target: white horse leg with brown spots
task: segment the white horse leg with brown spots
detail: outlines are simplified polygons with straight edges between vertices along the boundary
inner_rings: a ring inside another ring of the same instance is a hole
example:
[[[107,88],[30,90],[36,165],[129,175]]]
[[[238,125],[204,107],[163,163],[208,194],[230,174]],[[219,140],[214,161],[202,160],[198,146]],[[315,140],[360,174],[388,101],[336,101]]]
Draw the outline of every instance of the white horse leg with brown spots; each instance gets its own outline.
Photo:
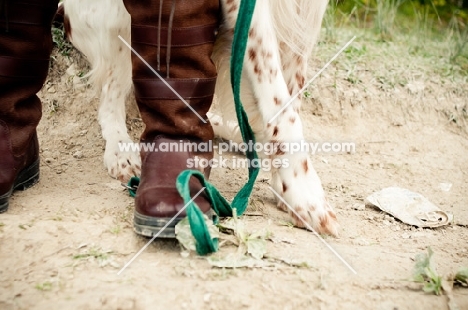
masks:
[[[250,81],[250,85],[253,91],[257,108],[262,117],[264,131],[256,136],[261,138],[260,142],[287,143],[299,143],[304,140],[302,123],[298,113],[300,108],[300,97],[296,99],[282,111],[279,116],[273,118],[289,101],[293,92],[299,90],[305,83],[306,58],[293,53],[285,54],[283,58],[280,52],[280,44],[276,31],[279,25],[274,23],[275,19],[270,13],[275,11],[271,6],[279,5],[276,1],[258,0],[256,6],[251,26],[244,65],[244,69]],[[328,203],[320,180],[312,165],[310,158],[305,149],[295,153],[278,150],[271,158],[277,158],[288,164],[273,172],[273,186],[287,203],[295,212],[287,208],[295,225],[301,227],[307,226],[303,220],[319,233],[338,234],[338,225],[334,211]],[[234,27],[239,3],[235,1],[225,0],[222,4],[228,27]],[[299,7],[301,1],[288,1],[291,5]],[[315,22],[321,24],[322,13]],[[307,1],[306,5],[314,6],[315,2]],[[284,46],[282,50],[286,52],[288,47]],[[289,60],[283,67],[282,62]],[[296,63],[287,58],[292,58]]]

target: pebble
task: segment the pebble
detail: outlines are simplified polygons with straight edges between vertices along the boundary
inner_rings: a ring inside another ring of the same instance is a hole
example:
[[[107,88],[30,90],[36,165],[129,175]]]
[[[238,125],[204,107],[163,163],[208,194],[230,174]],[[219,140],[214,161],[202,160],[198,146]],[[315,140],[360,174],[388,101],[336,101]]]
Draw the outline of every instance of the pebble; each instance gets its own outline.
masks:
[[[83,82],[83,81],[80,77],[76,76],[74,76],[72,82],[73,80],[74,87],[77,89],[84,88],[86,86]]]
[[[83,158],[83,155],[82,151],[75,151],[77,152],[73,153],[73,157],[77,159],[79,159]]]
[[[362,211],[366,210],[365,209],[365,205],[360,203],[356,203],[358,204],[354,204],[352,207],[353,210]]]
[[[66,73],[71,76],[75,76],[77,73],[77,71],[74,64],[72,64],[68,69],[67,67]]]
[[[395,221],[394,217],[393,217],[389,215],[385,215],[384,218],[386,220],[390,222],[394,222]]]

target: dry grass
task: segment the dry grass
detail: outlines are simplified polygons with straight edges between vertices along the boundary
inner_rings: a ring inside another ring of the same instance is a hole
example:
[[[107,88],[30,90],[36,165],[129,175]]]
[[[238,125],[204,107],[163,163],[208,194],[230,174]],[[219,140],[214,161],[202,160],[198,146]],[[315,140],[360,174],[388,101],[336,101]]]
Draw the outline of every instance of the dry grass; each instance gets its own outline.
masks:
[[[358,38],[336,61],[309,90],[310,96],[316,101],[320,101],[324,94],[334,98],[341,106],[348,103],[352,106],[359,106],[370,113],[377,112],[394,111],[396,106],[407,117],[411,118],[418,115],[436,114],[439,120],[460,129],[464,132],[468,132],[468,47],[467,29],[458,27],[455,21],[439,32],[434,31],[434,27],[426,17],[418,17],[411,28],[396,25],[395,8],[388,5],[378,8],[377,12],[368,12],[374,14],[374,22],[371,26],[352,12],[345,16],[331,4],[324,22],[324,27],[312,67],[315,71],[338,51],[354,34]],[[369,20],[368,16],[360,17]],[[324,88],[328,89],[328,93],[324,92]]]

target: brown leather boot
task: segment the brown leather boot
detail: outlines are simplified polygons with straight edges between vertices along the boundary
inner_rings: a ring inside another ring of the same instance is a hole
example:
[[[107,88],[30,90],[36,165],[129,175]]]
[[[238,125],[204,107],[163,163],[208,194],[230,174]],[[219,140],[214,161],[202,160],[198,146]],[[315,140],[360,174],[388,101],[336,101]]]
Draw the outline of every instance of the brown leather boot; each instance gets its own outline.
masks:
[[[152,143],[158,149],[162,144],[186,142],[203,143],[213,139],[213,130],[206,116],[212,102],[216,79],[216,69],[211,59],[212,50],[219,19],[219,0],[188,1],[168,0],[124,0],[125,5],[132,18],[132,46],[151,67],[159,73],[186,102],[190,108],[160,80],[136,55],[132,53],[133,79],[136,98],[143,121],[146,127],[140,141]],[[185,206],[175,187],[177,175],[188,168],[187,161],[197,156],[210,160],[213,156],[212,152],[160,152],[142,152],[142,174],[135,201],[136,206],[134,220],[135,231],[139,234],[151,237],[156,234],[162,237],[174,237],[174,225],[185,216],[185,212],[180,213],[175,220],[171,222],[172,218]],[[201,194],[195,201],[204,213],[210,213],[211,207],[205,194]],[[192,197],[202,188],[200,184],[192,180],[191,187]],[[209,169],[199,169],[208,177]],[[166,224],[170,225],[161,231]]]
[[[57,0],[26,0],[20,3],[13,0],[0,0],[0,157],[0,212],[7,211],[9,199],[14,190],[23,190],[35,184],[39,178],[39,149],[36,131],[36,127],[41,117],[41,103],[36,94],[41,88],[47,76],[50,54],[52,46],[51,33],[51,22],[57,8]]]

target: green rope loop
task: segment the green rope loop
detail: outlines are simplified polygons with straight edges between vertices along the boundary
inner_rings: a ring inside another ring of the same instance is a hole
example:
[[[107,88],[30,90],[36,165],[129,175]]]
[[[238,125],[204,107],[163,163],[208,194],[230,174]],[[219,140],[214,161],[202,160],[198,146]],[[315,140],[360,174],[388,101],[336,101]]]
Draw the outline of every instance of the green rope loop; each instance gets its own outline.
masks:
[[[131,197],[135,198],[137,189],[140,182],[140,179],[137,177],[132,177],[129,181],[127,185],[127,188]]]

